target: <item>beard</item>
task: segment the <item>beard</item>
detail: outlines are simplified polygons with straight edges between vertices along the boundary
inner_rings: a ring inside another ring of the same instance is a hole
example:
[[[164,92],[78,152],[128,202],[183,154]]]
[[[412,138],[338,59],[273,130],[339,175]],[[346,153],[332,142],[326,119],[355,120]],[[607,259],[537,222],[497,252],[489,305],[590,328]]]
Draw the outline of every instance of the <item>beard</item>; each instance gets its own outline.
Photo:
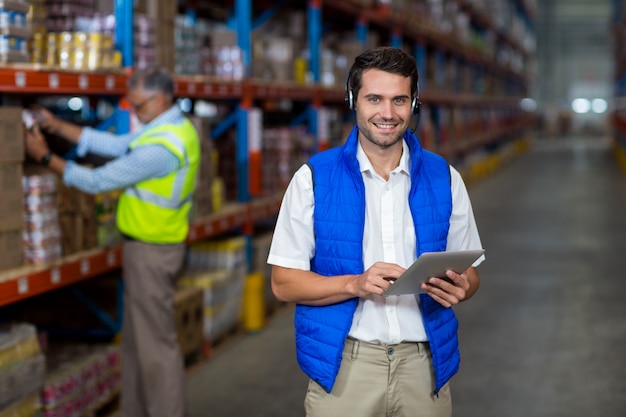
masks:
[[[387,122],[386,124],[396,124],[400,127],[404,126],[403,128],[394,131],[387,134],[373,131],[375,130],[374,124],[385,124],[384,122],[377,123],[371,120],[365,121],[357,117],[357,124],[359,132],[366,140],[375,145],[381,149],[386,149],[392,147],[402,140],[405,131],[407,126],[403,125],[407,124],[402,120],[398,124],[397,121],[391,122]]]

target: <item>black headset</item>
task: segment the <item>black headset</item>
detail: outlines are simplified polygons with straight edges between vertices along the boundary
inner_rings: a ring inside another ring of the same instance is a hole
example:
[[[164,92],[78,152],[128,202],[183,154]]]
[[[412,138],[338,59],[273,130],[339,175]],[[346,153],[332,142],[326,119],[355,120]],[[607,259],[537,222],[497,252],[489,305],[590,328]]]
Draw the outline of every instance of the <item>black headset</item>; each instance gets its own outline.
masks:
[[[348,75],[345,88],[345,95],[344,99],[348,106],[350,110],[354,110],[354,102],[355,98],[351,86],[350,88],[350,83],[352,76],[352,71]],[[419,114],[421,104],[419,100],[419,82],[417,79],[416,84],[415,95],[412,100],[411,107],[412,114]]]

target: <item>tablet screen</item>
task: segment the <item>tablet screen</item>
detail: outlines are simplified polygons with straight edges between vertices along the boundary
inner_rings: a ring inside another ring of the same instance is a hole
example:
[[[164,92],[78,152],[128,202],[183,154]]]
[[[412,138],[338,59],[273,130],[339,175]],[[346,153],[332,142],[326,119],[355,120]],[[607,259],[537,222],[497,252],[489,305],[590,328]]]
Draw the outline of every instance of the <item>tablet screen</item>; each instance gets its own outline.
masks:
[[[462,273],[474,263],[485,251],[482,249],[480,250],[449,251],[443,252],[426,252],[419,256],[417,260],[382,294],[385,296],[407,294],[416,294],[422,292],[420,285],[431,277],[437,277],[444,278],[447,270],[452,270],[458,273]]]

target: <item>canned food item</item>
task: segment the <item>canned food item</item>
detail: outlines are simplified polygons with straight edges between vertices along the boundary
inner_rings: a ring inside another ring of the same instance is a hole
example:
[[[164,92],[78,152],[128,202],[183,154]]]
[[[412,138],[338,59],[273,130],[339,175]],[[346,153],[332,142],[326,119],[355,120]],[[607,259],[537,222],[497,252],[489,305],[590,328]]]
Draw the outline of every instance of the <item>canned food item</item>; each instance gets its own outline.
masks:
[[[28,44],[27,39],[21,38],[13,38],[13,42],[12,43],[14,50],[23,54],[28,54]]]
[[[99,48],[88,48],[86,56],[86,65],[89,70],[96,70],[101,68],[102,64],[102,59],[101,52]]]
[[[57,39],[58,41],[58,34],[56,33],[52,33],[48,32],[46,38],[46,42],[49,49],[52,48],[52,49],[56,48],[57,44],[58,44]]]
[[[102,47],[103,41],[103,35],[100,33],[96,32],[92,32],[88,34],[87,45],[90,48],[98,48]]]
[[[87,34],[84,32],[74,32],[73,37],[73,46],[76,48],[83,48],[87,46]]]
[[[51,66],[56,66],[58,63],[56,50],[48,50],[45,55],[45,57],[42,62],[46,65]]]
[[[110,69],[111,68],[112,68],[116,69],[121,68],[122,62],[122,56],[120,51],[113,51],[111,65]]]
[[[85,49],[81,47],[75,48],[70,52],[71,67],[76,70],[82,70],[86,68],[86,58]]]
[[[25,27],[26,25],[26,14],[20,12],[14,11],[12,12],[11,13],[11,24],[18,27]]]
[[[63,32],[58,33],[57,38],[57,47],[61,49],[65,48],[69,48],[72,46],[73,42],[73,36],[72,32],[65,31]]]
[[[66,47],[67,48],[62,48],[58,49],[57,58],[57,62],[59,67],[65,69],[66,69],[70,68],[71,64],[71,49]]]
[[[10,16],[11,10],[1,9],[0,12],[0,28],[8,28],[10,25],[11,18]]]
[[[37,48],[38,49],[43,49],[45,46],[46,35],[44,32],[36,31],[32,33],[31,38],[33,46]]]
[[[102,48],[105,49],[113,49],[114,46],[113,37],[111,34],[107,34],[102,36]]]
[[[10,48],[9,43],[9,36],[7,35],[0,35],[0,54],[5,55],[9,52]]]

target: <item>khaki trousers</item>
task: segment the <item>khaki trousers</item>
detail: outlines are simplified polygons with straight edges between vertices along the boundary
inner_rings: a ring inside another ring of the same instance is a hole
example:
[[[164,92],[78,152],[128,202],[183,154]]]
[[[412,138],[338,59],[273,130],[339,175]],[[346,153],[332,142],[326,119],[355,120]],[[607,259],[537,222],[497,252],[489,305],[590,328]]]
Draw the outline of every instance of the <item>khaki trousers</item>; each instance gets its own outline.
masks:
[[[450,417],[452,413],[450,389],[447,383],[439,392],[437,397],[433,395],[435,384],[430,350],[427,343],[403,343],[396,345],[376,345],[348,339],[345,345],[340,370],[332,391],[329,395],[320,385],[310,380],[305,401],[306,417],[343,417],[347,416],[372,417]]]
[[[132,240],[125,240],[123,245],[124,311],[122,329],[121,362],[121,393],[120,408],[122,417],[183,417],[185,405],[184,386],[184,365],[177,338],[177,332],[174,313],[174,298],[176,281],[179,276],[185,256],[185,244],[158,245]]]

